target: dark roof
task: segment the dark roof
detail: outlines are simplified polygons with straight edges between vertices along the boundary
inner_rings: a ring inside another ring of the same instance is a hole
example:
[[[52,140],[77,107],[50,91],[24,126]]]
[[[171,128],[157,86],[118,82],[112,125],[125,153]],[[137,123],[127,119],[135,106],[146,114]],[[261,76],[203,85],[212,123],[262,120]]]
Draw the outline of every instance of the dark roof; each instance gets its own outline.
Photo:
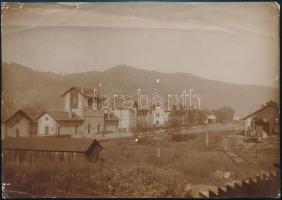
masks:
[[[70,91],[73,89],[75,90],[84,96],[90,95],[94,95],[94,88],[92,89],[88,88],[74,87],[70,87],[69,89],[62,94],[62,96],[64,96]],[[100,91],[96,88],[95,87],[96,91],[96,95],[97,97],[100,96]]]
[[[24,108],[23,111],[34,121],[36,121],[38,116],[40,116],[43,112],[44,114],[44,110],[43,110],[39,108]]]
[[[278,105],[278,104],[273,101],[270,101],[266,103],[266,105],[254,112],[248,115],[241,119],[244,120],[258,113],[259,112],[260,112],[265,109],[269,107],[273,107],[275,109],[279,110]]]
[[[40,116],[44,111],[42,109],[38,108],[26,108],[22,109],[19,109],[17,110],[5,120],[4,119],[5,124],[7,122],[18,113],[22,114],[24,116],[28,119],[33,121],[37,121],[38,116]]]
[[[80,152],[84,153],[88,151],[88,150],[93,143],[97,147],[97,145],[103,148],[99,143],[97,140],[93,139],[77,138],[49,137],[28,137],[30,138],[19,137],[15,138],[11,137],[7,137],[9,138],[5,138],[2,142],[2,149],[7,150],[23,150],[44,151],[69,152]]]
[[[17,114],[19,113],[20,114],[27,118],[27,119],[32,121],[32,118],[27,115],[22,109],[20,109],[18,110],[9,117],[4,121],[6,123],[11,119]]]
[[[72,116],[73,117],[69,118],[69,112],[61,111],[46,111],[41,114],[41,115],[37,117],[37,119],[41,117],[42,115],[46,113],[50,115],[52,117],[57,121],[83,121],[83,119],[78,116],[78,115],[73,112],[72,111]]]

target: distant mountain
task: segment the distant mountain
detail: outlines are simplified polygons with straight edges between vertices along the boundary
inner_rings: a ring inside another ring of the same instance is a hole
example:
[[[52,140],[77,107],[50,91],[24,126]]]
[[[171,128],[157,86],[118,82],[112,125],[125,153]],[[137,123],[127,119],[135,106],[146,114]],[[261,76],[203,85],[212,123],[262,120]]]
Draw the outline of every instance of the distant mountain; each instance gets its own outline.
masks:
[[[58,109],[63,108],[63,99],[61,96],[69,87],[73,86],[99,88],[98,83],[103,83],[103,93],[107,95],[112,95],[116,93],[120,94],[137,95],[137,89],[140,88],[143,94],[152,95],[155,89],[164,96],[171,94],[179,94],[184,90],[194,89],[193,94],[198,94],[203,96],[203,107],[210,109],[216,109],[223,106],[229,106],[235,109],[237,116],[242,116],[259,108],[263,104],[270,100],[278,101],[278,89],[263,86],[249,85],[243,85],[233,84],[201,78],[187,73],[162,73],[155,71],[149,71],[138,69],[124,65],[120,65],[109,69],[103,72],[95,71],[63,75],[50,72],[44,72],[36,71],[21,65],[14,63],[9,64],[5,63],[2,66],[2,95],[4,99],[4,109],[6,114],[18,108],[25,107],[40,107],[44,109]],[[159,84],[156,84],[156,79],[160,79]]]

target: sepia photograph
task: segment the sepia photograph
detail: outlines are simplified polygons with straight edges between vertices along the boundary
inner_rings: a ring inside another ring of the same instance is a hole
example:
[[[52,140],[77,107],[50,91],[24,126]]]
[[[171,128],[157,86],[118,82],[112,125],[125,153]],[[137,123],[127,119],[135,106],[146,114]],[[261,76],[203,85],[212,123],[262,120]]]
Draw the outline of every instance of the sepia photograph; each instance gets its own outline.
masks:
[[[280,4],[273,2],[134,2],[37,2],[23,3],[1,2],[1,107],[2,197],[6,199],[21,198],[209,198],[258,198],[262,197],[281,198],[280,163],[280,37],[279,29],[280,17]]]

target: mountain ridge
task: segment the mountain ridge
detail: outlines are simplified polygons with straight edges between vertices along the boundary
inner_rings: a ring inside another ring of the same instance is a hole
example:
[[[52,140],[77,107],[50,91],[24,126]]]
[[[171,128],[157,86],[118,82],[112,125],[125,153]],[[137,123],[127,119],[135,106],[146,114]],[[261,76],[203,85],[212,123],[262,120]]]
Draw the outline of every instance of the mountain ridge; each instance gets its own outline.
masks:
[[[136,95],[139,87],[143,94],[152,94],[157,90],[161,95],[176,94],[180,95],[183,90],[194,89],[195,94],[200,94],[203,98],[203,102],[204,108],[212,109],[216,109],[223,106],[229,106],[234,108],[237,115],[242,116],[247,114],[258,108],[263,104],[271,100],[278,101],[279,90],[268,86],[252,85],[245,85],[229,83],[199,77],[192,74],[179,72],[175,73],[164,73],[153,70],[152,71],[140,69],[123,64],[111,68],[103,71],[94,71],[66,74],[59,74],[52,72],[44,72],[32,69],[23,65],[15,63],[2,63],[3,90],[2,94],[4,98],[4,105],[8,108],[20,108],[24,106],[34,107],[35,106],[45,109],[63,109],[63,99],[59,96],[71,86],[76,86],[93,87],[98,88],[99,83],[103,84],[102,88],[105,95],[112,95],[116,93],[121,94]],[[161,81],[157,84],[156,82],[157,78]]]

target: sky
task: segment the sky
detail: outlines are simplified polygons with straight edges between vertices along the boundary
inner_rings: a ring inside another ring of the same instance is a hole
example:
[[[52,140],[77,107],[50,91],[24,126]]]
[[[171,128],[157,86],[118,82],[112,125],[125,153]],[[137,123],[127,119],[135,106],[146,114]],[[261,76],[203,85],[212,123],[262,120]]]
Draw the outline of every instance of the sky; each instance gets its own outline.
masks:
[[[93,71],[104,71],[114,66],[124,64],[141,69],[158,71],[167,73],[182,72],[191,74],[210,79],[239,84],[251,84],[278,87],[279,69],[279,21],[280,7],[274,3],[134,3],[84,3],[80,4],[68,3],[40,3],[10,4],[3,8],[2,16],[2,61],[8,63],[15,62],[37,70],[50,71],[61,73],[71,73]]]

